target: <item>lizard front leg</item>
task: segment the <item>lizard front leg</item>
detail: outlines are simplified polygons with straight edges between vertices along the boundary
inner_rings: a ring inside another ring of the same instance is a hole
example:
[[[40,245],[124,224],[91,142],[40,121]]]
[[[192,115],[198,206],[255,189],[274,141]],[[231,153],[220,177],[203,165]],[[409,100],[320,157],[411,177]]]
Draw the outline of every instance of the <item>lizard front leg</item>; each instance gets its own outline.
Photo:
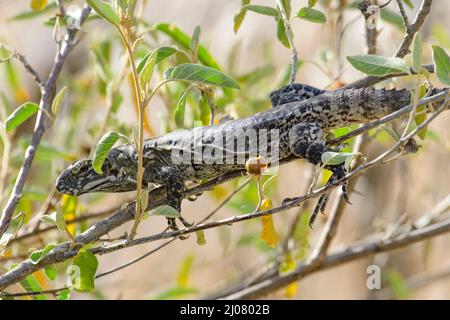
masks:
[[[167,204],[181,213],[181,203],[184,196],[184,181],[179,171],[171,166],[165,166],[160,169],[159,174],[162,181],[163,181],[167,196]],[[167,218],[169,227],[174,231],[178,229],[175,218]],[[189,227],[193,225],[189,223],[181,216],[177,218],[182,222],[184,226]]]
[[[324,152],[334,150],[326,146],[323,131],[319,124],[311,122],[305,122],[297,125],[292,128],[289,134],[291,152],[295,155],[300,157],[315,165],[321,165],[322,163],[321,157]],[[324,167],[334,173],[332,175],[326,185],[334,184],[346,174],[346,170],[344,164],[339,165],[328,165]],[[309,222],[310,226],[312,226],[316,218],[319,211],[324,212],[330,193],[329,191],[320,197],[318,203],[315,208]],[[345,200],[348,202],[347,182],[343,182],[342,188]]]

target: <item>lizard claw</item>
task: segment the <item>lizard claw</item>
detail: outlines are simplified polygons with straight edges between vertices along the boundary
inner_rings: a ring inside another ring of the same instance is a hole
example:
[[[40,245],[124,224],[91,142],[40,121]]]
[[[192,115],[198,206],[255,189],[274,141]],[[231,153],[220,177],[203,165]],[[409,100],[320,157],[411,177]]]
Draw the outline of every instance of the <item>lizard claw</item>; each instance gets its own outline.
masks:
[[[342,186],[343,197],[347,204],[352,205],[352,204],[349,199],[348,188],[348,184],[346,180]]]
[[[325,214],[325,209],[328,201],[329,195],[330,194],[325,194],[320,197],[318,202],[310,218],[309,223],[311,230],[316,219],[319,212],[320,212],[323,214]]]
[[[178,231],[180,230],[177,225],[176,220],[175,218],[169,218],[167,219],[167,223],[169,226],[170,230],[174,231]],[[178,217],[183,224],[186,228],[192,227],[193,224],[190,223],[183,219],[185,218],[182,217]],[[188,239],[190,235],[184,236],[185,235],[180,235],[177,237],[181,240],[185,240]]]
[[[188,228],[193,226],[193,223],[190,223],[187,221],[181,216],[177,218],[182,222],[182,223],[184,226]]]

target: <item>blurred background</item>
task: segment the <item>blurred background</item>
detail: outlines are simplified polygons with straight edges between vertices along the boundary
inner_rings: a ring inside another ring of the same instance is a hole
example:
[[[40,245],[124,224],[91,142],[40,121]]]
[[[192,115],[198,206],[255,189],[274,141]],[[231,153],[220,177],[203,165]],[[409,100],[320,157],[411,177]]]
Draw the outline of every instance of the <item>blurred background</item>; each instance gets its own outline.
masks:
[[[118,89],[121,99],[120,106],[110,114],[105,86],[105,67],[99,61],[99,51],[104,54],[108,70],[114,75],[119,74],[123,61],[120,42],[112,27],[95,18],[83,27],[83,40],[68,59],[58,86],[69,88],[56,124],[46,135],[18,210],[26,214],[29,222],[50,194],[56,202],[61,195],[53,194],[55,177],[71,160],[88,157],[105,127],[130,134],[137,121],[129,83],[125,77]],[[233,17],[240,11],[240,1],[196,0],[150,0],[141,15],[150,26],[159,23],[172,23],[189,36],[197,25],[201,28],[201,42],[222,69],[240,83],[243,89],[228,96],[217,89],[216,98],[220,114],[243,117],[270,107],[269,92],[287,82],[291,53],[277,39],[276,23],[273,18],[248,12],[238,32],[233,32]],[[198,298],[210,295],[234,283],[244,274],[255,274],[274,258],[280,249],[270,247],[260,238],[261,220],[253,220],[205,231],[206,245],[197,245],[195,235],[184,241],[176,241],[134,265],[96,281],[96,290],[87,294],[73,293],[72,298],[99,299]],[[347,246],[378,232],[384,232],[394,225],[417,219],[428,212],[449,193],[450,113],[443,113],[432,123],[418,152],[370,170],[358,178],[356,190],[351,196],[352,205],[347,206],[330,251]],[[450,299],[450,253],[445,249],[450,243],[450,235],[443,235],[397,250],[362,259],[309,276],[293,287],[275,292],[267,297],[281,299],[378,299],[383,298]],[[296,80],[320,88],[335,88],[364,76],[347,64],[346,56],[366,53],[365,27],[362,15],[345,1],[328,0],[317,5],[327,16],[327,24],[317,24],[297,19],[292,23],[296,46],[301,63]],[[29,1],[0,0],[0,41],[23,54],[41,75],[47,76],[56,50],[51,22],[52,10],[33,18],[16,16],[30,11]],[[39,101],[40,96],[36,85],[20,64],[14,61],[10,66],[0,65],[0,93],[6,114],[25,101]],[[304,194],[312,173],[312,166],[302,160],[281,167],[277,176],[267,183],[266,193],[276,207],[284,198]],[[147,109],[147,137],[174,130],[173,112],[180,94],[185,87],[181,84],[173,84],[164,89]],[[436,0],[421,33],[424,43],[424,62],[431,63],[430,43],[450,49],[450,8],[446,0]],[[197,222],[214,210],[244,179],[222,185],[193,201],[183,201],[182,213],[188,221]],[[315,205],[314,199],[303,208],[292,250],[298,264],[315,245],[328,217],[320,215],[312,231],[307,228],[305,222]],[[3,208],[9,194],[34,124],[34,117],[10,135],[11,155],[1,202]],[[77,198],[73,216],[118,207],[133,197],[133,193],[123,194],[85,195]],[[403,36],[402,27],[394,17],[379,20],[378,54],[388,56],[394,54]],[[5,267],[28,255],[29,248],[40,248],[46,243],[62,241],[64,237],[55,231],[14,244],[0,259]],[[257,202],[257,189],[254,181],[214,215],[214,220],[253,211]],[[123,264],[155,248],[160,243],[149,243],[99,257],[99,274]],[[395,142],[385,130],[372,133],[366,156],[371,159]],[[299,208],[273,215],[276,233],[282,243]],[[142,56],[148,47],[178,44],[172,39],[149,28],[143,47],[137,51]],[[138,236],[155,234],[164,229],[167,223],[163,217],[149,217],[140,226]],[[367,290],[367,267],[374,264],[380,266],[382,273],[382,290]],[[198,95],[192,94],[188,100],[189,110],[184,124],[187,128],[200,117],[197,112]],[[381,83],[382,87],[410,88],[414,85],[412,79],[405,77]],[[57,284],[64,284],[66,263],[58,266]],[[71,226],[74,233],[84,231],[95,219]],[[437,273],[442,275],[415,288],[410,284]],[[40,274],[36,274],[43,288],[57,286]],[[307,4],[307,0],[292,0],[293,13]],[[173,57],[160,67],[160,72],[184,58]],[[411,21],[421,1],[412,0],[415,9],[406,8]],[[120,236],[132,226],[127,223],[109,236]],[[275,6],[275,1],[253,0],[254,4]],[[393,13],[399,13],[394,0],[387,8]],[[82,6],[83,1],[73,1],[72,5]],[[442,86],[433,76],[435,86]],[[393,125],[400,128],[402,121]]]

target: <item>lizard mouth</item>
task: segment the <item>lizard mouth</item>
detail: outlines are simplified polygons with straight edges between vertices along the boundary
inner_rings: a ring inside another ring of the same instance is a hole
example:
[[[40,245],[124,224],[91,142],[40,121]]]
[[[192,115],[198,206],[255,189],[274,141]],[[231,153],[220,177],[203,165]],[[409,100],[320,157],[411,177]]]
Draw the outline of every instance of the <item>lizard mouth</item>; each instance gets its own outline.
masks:
[[[56,181],[56,188],[58,192],[77,196],[86,193],[96,191],[100,191],[112,182],[116,182],[117,178],[110,174],[109,170],[103,174],[99,174],[95,172],[91,165],[91,160],[81,160],[75,162],[60,174]]]
[[[102,167],[103,174],[97,173],[92,167],[92,160],[79,160],[70,165],[69,167],[60,174],[56,181],[56,187],[57,191],[66,194],[77,196],[87,193],[100,192],[123,192],[135,190],[136,186],[135,181],[123,179],[119,172],[112,167],[107,159]]]

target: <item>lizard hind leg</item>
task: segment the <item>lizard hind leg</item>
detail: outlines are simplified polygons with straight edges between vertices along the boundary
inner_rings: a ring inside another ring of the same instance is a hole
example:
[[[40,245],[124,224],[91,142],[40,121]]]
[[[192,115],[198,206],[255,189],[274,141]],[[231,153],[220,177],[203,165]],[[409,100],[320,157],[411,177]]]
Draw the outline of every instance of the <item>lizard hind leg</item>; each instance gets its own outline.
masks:
[[[326,146],[323,131],[319,124],[312,122],[305,122],[297,125],[292,128],[289,134],[291,152],[295,155],[300,157],[315,165],[321,165],[322,163],[321,157],[324,152],[335,150]],[[340,165],[328,165],[324,167],[334,173],[331,176],[326,185],[331,185],[336,183],[347,173],[343,163]],[[319,212],[324,213],[329,198],[330,192],[327,192],[321,196],[311,216],[309,224],[312,226]],[[342,189],[344,196],[344,198],[348,203],[347,182],[343,182]]]
[[[179,172],[175,169],[167,166],[160,169],[160,177],[164,180],[164,185],[166,190],[167,198],[167,205],[175,209],[179,212],[181,212],[181,204],[184,194],[184,183],[182,177]],[[167,220],[169,228],[174,231],[178,231],[179,229],[176,222],[176,218],[168,217]],[[188,223],[181,215],[177,217],[182,223],[186,227],[192,226],[192,224]],[[179,235],[179,239],[183,240],[188,238],[188,236]]]

